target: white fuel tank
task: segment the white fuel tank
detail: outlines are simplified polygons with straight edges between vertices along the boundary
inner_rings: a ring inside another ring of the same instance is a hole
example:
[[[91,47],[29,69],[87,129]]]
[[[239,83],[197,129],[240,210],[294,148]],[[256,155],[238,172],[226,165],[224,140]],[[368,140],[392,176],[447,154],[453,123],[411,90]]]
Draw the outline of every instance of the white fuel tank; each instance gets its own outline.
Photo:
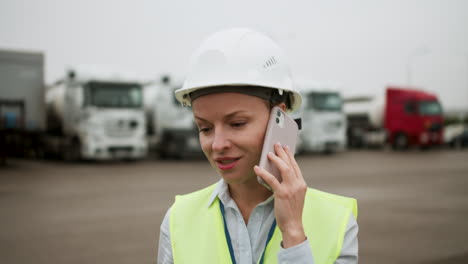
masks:
[[[371,96],[373,97],[365,96],[356,96],[352,97],[345,98],[344,111],[348,116],[357,116],[366,117],[370,125],[375,128],[381,128],[384,124],[384,115],[385,101],[383,96]]]
[[[46,91],[46,97],[45,95],[47,114],[47,129],[50,131],[62,130],[63,120],[64,116],[65,96],[65,87],[63,83],[48,87]]]
[[[384,113],[385,101],[383,96],[378,96],[374,97],[369,106],[368,113],[369,121],[371,125],[375,128],[380,128],[384,126]]]

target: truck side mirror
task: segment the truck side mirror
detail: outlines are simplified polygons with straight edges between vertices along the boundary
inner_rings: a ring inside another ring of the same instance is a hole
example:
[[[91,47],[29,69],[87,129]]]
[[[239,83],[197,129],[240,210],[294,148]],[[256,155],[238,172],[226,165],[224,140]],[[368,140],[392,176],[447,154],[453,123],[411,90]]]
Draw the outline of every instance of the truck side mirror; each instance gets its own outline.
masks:
[[[170,81],[170,76],[168,75],[163,75],[161,78],[161,82],[164,84],[169,84],[171,80]]]
[[[68,73],[68,77],[71,81],[72,80],[76,77],[76,75],[75,71],[71,70],[69,70]]]

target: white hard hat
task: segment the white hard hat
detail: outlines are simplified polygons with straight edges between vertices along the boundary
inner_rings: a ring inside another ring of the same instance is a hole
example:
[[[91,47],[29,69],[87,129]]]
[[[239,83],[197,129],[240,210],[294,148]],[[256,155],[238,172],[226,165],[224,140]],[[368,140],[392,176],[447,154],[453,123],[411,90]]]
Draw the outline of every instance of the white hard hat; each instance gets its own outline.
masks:
[[[300,94],[295,90],[288,63],[283,52],[275,42],[265,35],[246,28],[234,28],[218,32],[207,38],[193,55],[189,67],[189,71],[182,88],[175,91],[175,95],[178,101],[185,105],[190,105],[195,93],[203,94],[226,91],[237,91],[254,95],[265,94],[274,95],[283,99],[287,104],[290,111],[298,109],[302,100]]]

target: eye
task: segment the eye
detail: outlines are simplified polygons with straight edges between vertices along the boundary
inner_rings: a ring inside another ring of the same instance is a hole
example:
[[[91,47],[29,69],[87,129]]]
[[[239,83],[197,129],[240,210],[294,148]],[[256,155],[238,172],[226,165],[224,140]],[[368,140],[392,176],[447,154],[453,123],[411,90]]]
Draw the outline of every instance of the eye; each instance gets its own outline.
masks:
[[[202,133],[208,133],[211,129],[212,128],[206,127],[199,127],[199,132]]]
[[[231,126],[237,128],[238,128],[243,126],[247,123],[243,121],[238,121],[240,122],[235,122],[231,123]]]

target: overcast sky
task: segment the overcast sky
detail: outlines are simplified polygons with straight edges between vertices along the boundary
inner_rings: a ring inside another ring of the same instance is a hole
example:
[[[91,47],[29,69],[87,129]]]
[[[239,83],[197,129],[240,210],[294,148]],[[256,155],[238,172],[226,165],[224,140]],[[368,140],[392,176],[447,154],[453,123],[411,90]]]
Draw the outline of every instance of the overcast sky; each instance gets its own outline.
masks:
[[[381,93],[387,85],[413,85],[439,94],[445,109],[461,108],[468,109],[468,0],[383,0],[263,1],[232,1],[225,0],[167,1],[65,0],[0,0],[0,48],[7,49],[40,51],[46,55],[46,82],[51,82],[63,75],[66,67],[81,64],[109,65],[115,68],[131,70],[143,78],[158,78],[163,72],[181,78],[185,75],[191,53],[206,36],[221,29],[236,26],[244,26],[266,32],[282,46],[289,58],[294,76],[302,80],[330,81],[342,83],[344,95],[373,95]]]

